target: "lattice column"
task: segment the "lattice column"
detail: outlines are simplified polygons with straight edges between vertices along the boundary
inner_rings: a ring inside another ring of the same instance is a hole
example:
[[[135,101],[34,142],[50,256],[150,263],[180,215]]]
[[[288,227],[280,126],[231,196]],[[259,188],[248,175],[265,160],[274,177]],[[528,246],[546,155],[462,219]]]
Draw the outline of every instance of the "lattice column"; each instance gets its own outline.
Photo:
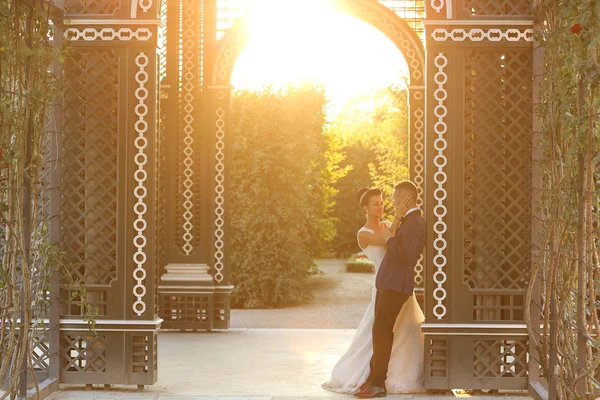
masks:
[[[171,71],[171,65],[175,64],[170,80],[179,89],[177,93],[171,90],[178,107],[169,114],[168,119],[176,115],[177,124],[165,128],[173,133],[164,136],[175,138],[166,143],[170,182],[168,191],[170,195],[167,202],[167,220],[171,221],[168,252],[165,270],[159,283],[161,316],[164,320],[163,328],[188,329],[207,329],[228,327],[229,317],[224,324],[221,319],[229,313],[228,298],[221,295],[220,285],[223,281],[223,271],[214,265],[214,218],[212,214],[214,199],[214,168],[212,164],[214,153],[212,141],[214,121],[207,111],[213,106],[205,88],[205,77],[211,74],[215,57],[218,23],[218,9],[216,0],[183,0],[176,12],[178,24],[170,26],[176,30],[178,39],[176,54],[181,54],[180,58],[172,59],[168,57],[167,71]]]
[[[526,389],[527,385],[528,341],[524,317],[524,297],[531,265],[531,149],[532,127],[532,23],[528,0],[471,0],[431,0],[428,5],[427,43],[428,55],[428,99],[426,143],[428,154],[427,164],[428,244],[427,258],[429,269],[426,282],[426,322],[423,327],[426,337],[426,385],[430,388],[454,388]]]
[[[198,0],[182,0],[181,5],[179,50],[181,54],[179,60],[179,68],[177,81],[178,89],[178,124],[177,131],[173,133],[174,143],[176,149],[170,162],[174,163],[174,199],[171,205],[174,229],[169,256],[169,263],[200,264],[200,207],[201,186],[199,182],[199,165],[201,157],[199,144],[201,77],[202,2]]]
[[[157,49],[159,4],[157,0],[66,0],[64,43],[72,47],[64,66],[64,74],[67,86],[64,98],[60,144],[60,243],[70,275],[60,281],[60,327],[59,364],[61,381],[66,383],[150,385],[157,381],[157,333],[161,320],[157,317],[155,251],[157,178],[158,74]],[[95,314],[96,332],[90,332],[84,318],[89,311],[81,307],[80,300],[87,302]],[[85,287],[86,299],[80,299],[79,286]]]
[[[206,147],[212,149],[212,155],[209,160],[207,178],[211,180],[212,196],[210,211],[211,216],[209,220],[212,228],[211,249],[211,264],[215,281],[215,327],[229,327],[229,294],[234,287],[230,286],[228,241],[229,225],[229,214],[228,210],[229,198],[229,156],[230,118],[231,86],[217,86],[209,85],[206,90],[205,97],[207,106],[204,118],[206,122]]]
[[[410,179],[416,184],[418,191],[418,205],[423,211],[426,208],[424,203],[425,175],[424,176],[425,168],[425,86],[409,86],[409,95],[410,147]],[[415,293],[421,307],[424,308],[424,296],[425,264],[426,258],[422,255],[415,268]]]

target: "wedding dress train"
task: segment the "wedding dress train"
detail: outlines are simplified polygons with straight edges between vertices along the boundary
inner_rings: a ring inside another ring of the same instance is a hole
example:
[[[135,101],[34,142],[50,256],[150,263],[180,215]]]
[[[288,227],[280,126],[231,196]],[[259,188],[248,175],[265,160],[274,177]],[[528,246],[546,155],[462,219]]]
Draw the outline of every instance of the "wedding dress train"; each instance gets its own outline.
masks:
[[[386,389],[388,393],[415,393],[424,391],[423,385],[424,361],[424,338],[420,325],[424,320],[424,316],[413,294],[405,304],[397,318],[394,328],[394,339],[386,383]],[[369,246],[363,250],[375,267],[376,272],[373,278],[373,289],[370,302],[349,348],[334,367],[330,380],[322,385],[324,389],[335,392],[353,394],[368,378],[370,371],[370,361],[373,353],[372,334],[372,329],[374,321],[375,297],[376,293],[375,282],[376,274],[386,252],[386,246]],[[364,227],[360,231],[374,232]]]

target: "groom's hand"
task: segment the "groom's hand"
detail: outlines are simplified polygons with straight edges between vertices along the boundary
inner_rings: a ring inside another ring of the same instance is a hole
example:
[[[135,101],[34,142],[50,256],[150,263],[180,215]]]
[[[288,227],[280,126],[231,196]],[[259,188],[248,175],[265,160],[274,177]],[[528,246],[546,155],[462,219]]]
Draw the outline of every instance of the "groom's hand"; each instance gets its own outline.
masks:
[[[411,198],[407,196],[406,197],[402,197],[399,202],[395,204],[395,209],[396,213],[395,217],[400,220],[408,210],[410,208]]]

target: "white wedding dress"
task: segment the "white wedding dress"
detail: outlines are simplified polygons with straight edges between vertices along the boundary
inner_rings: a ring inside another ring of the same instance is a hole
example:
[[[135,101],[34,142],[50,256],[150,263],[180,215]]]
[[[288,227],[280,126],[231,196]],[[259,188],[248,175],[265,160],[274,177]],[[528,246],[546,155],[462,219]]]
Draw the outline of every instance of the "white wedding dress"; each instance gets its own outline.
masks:
[[[423,392],[424,354],[424,337],[420,325],[424,320],[424,316],[413,294],[404,305],[397,318],[394,328],[394,339],[386,383],[386,389],[388,393],[412,393]],[[371,300],[349,348],[334,367],[330,380],[322,385],[324,389],[335,392],[353,394],[368,378],[370,371],[370,361],[373,353],[372,330],[374,320],[375,298],[376,294],[375,279],[378,270],[387,250],[385,246],[369,246],[363,250],[375,267],[376,272],[373,278],[373,288]],[[374,232],[364,227],[360,231]]]

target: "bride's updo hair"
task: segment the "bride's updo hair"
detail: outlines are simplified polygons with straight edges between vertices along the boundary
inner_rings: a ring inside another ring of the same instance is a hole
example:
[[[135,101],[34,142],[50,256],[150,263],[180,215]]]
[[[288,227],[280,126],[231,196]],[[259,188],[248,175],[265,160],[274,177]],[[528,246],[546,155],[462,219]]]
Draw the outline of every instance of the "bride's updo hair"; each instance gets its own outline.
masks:
[[[368,205],[371,197],[374,196],[381,196],[382,193],[380,189],[374,188],[367,188],[365,187],[360,189],[357,193],[357,200],[360,204],[361,208]]]

